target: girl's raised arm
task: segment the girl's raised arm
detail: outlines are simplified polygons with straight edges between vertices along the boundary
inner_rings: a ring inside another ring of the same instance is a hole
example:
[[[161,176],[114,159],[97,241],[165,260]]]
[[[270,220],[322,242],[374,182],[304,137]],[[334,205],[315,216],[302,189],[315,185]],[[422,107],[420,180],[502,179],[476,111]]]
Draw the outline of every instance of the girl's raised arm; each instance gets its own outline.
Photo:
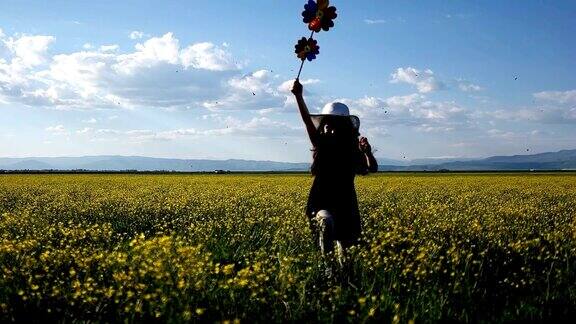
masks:
[[[295,95],[299,110],[304,123],[311,142],[314,147],[316,147],[316,129],[314,125],[310,116],[309,111],[304,100],[303,95],[303,87],[297,78],[294,83],[293,87],[291,91]]]

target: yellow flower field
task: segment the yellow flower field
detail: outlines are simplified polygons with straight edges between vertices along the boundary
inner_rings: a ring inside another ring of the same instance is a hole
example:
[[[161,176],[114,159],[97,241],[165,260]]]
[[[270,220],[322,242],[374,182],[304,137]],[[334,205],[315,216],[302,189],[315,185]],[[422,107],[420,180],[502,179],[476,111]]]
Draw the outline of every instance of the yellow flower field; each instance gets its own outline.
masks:
[[[450,319],[466,322],[561,319],[576,315],[576,174],[510,174],[378,174],[357,178],[356,183],[363,226],[362,244],[349,250],[347,264],[329,281],[324,276],[324,264],[313,244],[304,209],[312,177],[304,174],[274,175],[0,175],[0,321],[65,321],[78,320],[131,322],[156,319],[173,322],[195,321],[260,322],[270,321],[373,322],[431,322]]]

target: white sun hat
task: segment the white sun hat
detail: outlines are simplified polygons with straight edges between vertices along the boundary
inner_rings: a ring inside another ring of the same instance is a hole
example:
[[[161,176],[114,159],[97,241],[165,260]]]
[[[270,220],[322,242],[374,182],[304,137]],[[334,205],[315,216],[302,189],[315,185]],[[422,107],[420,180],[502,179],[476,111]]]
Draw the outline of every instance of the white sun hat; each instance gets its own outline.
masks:
[[[327,116],[339,116],[349,118],[351,122],[353,127],[358,130],[360,126],[360,121],[358,117],[350,114],[348,106],[342,103],[338,102],[333,102],[325,105],[322,110],[320,114],[310,114],[313,123],[316,129],[318,129],[321,123],[323,118]]]

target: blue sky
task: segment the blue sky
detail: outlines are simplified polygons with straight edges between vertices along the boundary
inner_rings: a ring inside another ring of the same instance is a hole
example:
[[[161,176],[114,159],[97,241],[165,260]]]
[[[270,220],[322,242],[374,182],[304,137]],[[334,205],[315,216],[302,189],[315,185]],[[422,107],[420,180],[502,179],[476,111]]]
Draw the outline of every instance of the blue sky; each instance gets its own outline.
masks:
[[[310,161],[310,147],[288,87],[300,64],[292,49],[298,39],[309,34],[300,16],[305,1],[40,1],[4,0],[0,14],[0,157],[43,156],[74,156],[111,154],[190,158],[236,158],[287,161]],[[576,31],[576,3],[572,1],[331,1],[339,9],[335,29],[315,35],[321,49],[317,60],[306,63],[301,79],[305,84],[306,98],[312,112],[318,112],[326,102],[343,101],[362,119],[361,133],[369,138],[379,157],[406,159],[429,157],[478,157],[506,154],[524,154],[575,148],[576,128],[576,43],[572,39]]]

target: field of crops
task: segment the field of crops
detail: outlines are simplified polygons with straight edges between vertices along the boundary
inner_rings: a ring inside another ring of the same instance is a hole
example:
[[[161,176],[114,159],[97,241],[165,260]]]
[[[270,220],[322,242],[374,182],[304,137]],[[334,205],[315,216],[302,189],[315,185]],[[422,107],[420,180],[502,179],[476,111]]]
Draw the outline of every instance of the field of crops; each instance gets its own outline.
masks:
[[[164,321],[347,321],[426,322],[450,319],[461,321],[500,321],[568,318],[576,313],[576,174],[558,174],[379,174],[356,178],[356,183],[363,225],[363,243],[349,250],[345,268],[335,267],[337,275],[327,281],[322,260],[313,245],[304,209],[312,178],[307,175],[0,175],[0,320],[61,320],[138,321],[156,319]]]

